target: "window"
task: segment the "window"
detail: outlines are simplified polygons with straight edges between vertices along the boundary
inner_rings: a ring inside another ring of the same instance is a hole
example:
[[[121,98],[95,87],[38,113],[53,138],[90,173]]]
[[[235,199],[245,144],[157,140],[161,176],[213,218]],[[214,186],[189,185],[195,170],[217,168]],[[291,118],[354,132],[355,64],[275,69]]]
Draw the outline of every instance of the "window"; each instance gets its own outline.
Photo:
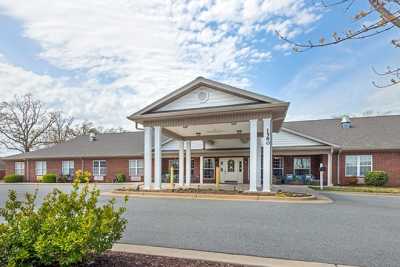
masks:
[[[232,160],[228,160],[228,172],[235,172],[235,161],[231,159]]]
[[[74,174],[74,161],[62,161],[62,175],[71,176],[75,175]]]
[[[47,165],[46,161],[36,161],[36,176],[42,176],[46,174],[47,172]]]
[[[298,174],[300,176],[307,175],[311,174],[311,162],[310,158],[294,158],[294,173],[297,177]]]
[[[279,177],[283,176],[283,158],[281,157],[274,157],[273,160],[273,175]]]
[[[203,178],[206,179],[214,179],[215,177],[215,159],[213,158],[204,158],[203,161]]]
[[[345,176],[351,176],[364,177],[368,172],[372,171],[372,155],[346,155],[345,160]]]
[[[106,176],[107,172],[107,169],[106,160],[94,160],[93,163],[93,176],[97,177],[101,177]]]
[[[141,159],[137,159],[133,160],[129,160],[129,176],[132,177],[138,177],[143,176],[144,171],[143,170],[143,165],[144,167],[143,160]]]
[[[24,162],[15,162],[15,174],[18,175],[25,175],[25,166]]]

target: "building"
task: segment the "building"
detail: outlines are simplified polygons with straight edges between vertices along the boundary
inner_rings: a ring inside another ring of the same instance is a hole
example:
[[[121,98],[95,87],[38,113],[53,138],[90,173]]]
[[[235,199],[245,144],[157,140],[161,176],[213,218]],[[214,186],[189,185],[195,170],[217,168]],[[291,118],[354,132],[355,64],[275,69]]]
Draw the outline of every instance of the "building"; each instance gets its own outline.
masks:
[[[363,183],[363,177],[369,170],[385,170],[389,175],[389,185],[400,186],[400,116],[385,116],[354,118],[345,117],[336,119],[284,122],[289,103],[199,77],[193,81],[128,117],[128,118],[144,128],[138,132],[105,134],[82,136],[70,141],[47,148],[6,158],[6,174],[15,173],[24,175],[26,181],[36,181],[38,177],[50,172],[60,175],[72,175],[76,169],[90,170],[95,181],[112,181],[117,173],[123,173],[132,181],[143,181],[146,188],[160,188],[161,181],[166,181],[171,167],[173,167],[175,182],[181,185],[195,183],[215,183],[216,167],[220,167],[221,183],[247,183],[251,191],[262,190],[269,191],[271,183],[304,183],[320,179],[320,164],[324,166],[325,170],[323,179],[327,185],[338,184]],[[179,166],[191,166],[185,168]]]

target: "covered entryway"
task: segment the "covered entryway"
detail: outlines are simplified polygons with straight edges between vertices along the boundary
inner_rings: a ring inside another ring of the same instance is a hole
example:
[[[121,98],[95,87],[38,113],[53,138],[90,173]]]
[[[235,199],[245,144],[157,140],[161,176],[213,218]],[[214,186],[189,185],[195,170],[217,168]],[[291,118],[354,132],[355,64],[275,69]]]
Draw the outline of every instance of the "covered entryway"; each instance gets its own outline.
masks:
[[[250,144],[249,158],[249,191],[258,191],[257,185],[261,185],[261,166],[263,166],[263,176],[262,191],[271,191],[272,171],[272,132],[278,132],[285,117],[289,104],[279,100],[199,77],[188,84],[130,116],[129,119],[144,126],[144,157],[145,161],[144,172],[144,189],[161,189],[161,135],[163,134],[179,141],[179,166],[185,166],[185,168],[179,168],[179,186],[191,185],[192,172],[191,163],[191,141],[200,140],[211,143],[219,139],[233,139],[248,140]],[[226,159],[226,167],[224,161],[224,179],[235,179],[243,182],[243,160]],[[154,177],[152,165],[153,148],[154,146]],[[242,175],[237,177],[242,163]],[[203,170],[203,159],[199,170]],[[153,177],[155,182],[152,187]],[[200,173],[200,177],[205,174]]]

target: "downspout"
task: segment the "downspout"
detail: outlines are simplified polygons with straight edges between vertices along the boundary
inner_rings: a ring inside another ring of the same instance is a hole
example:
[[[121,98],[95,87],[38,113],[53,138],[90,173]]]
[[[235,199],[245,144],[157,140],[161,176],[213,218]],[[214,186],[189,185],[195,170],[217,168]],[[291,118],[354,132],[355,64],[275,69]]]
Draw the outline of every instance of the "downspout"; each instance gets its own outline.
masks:
[[[340,157],[341,151],[339,148],[337,158],[337,182],[339,186],[340,184]]]

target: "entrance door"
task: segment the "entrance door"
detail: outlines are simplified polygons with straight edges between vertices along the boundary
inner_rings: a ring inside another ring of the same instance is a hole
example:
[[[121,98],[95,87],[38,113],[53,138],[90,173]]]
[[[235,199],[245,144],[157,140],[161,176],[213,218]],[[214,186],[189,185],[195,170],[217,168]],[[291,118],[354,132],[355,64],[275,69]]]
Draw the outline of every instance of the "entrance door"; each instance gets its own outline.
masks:
[[[243,158],[221,158],[219,162],[220,162],[221,179],[221,183],[230,182],[231,182],[243,183]]]

